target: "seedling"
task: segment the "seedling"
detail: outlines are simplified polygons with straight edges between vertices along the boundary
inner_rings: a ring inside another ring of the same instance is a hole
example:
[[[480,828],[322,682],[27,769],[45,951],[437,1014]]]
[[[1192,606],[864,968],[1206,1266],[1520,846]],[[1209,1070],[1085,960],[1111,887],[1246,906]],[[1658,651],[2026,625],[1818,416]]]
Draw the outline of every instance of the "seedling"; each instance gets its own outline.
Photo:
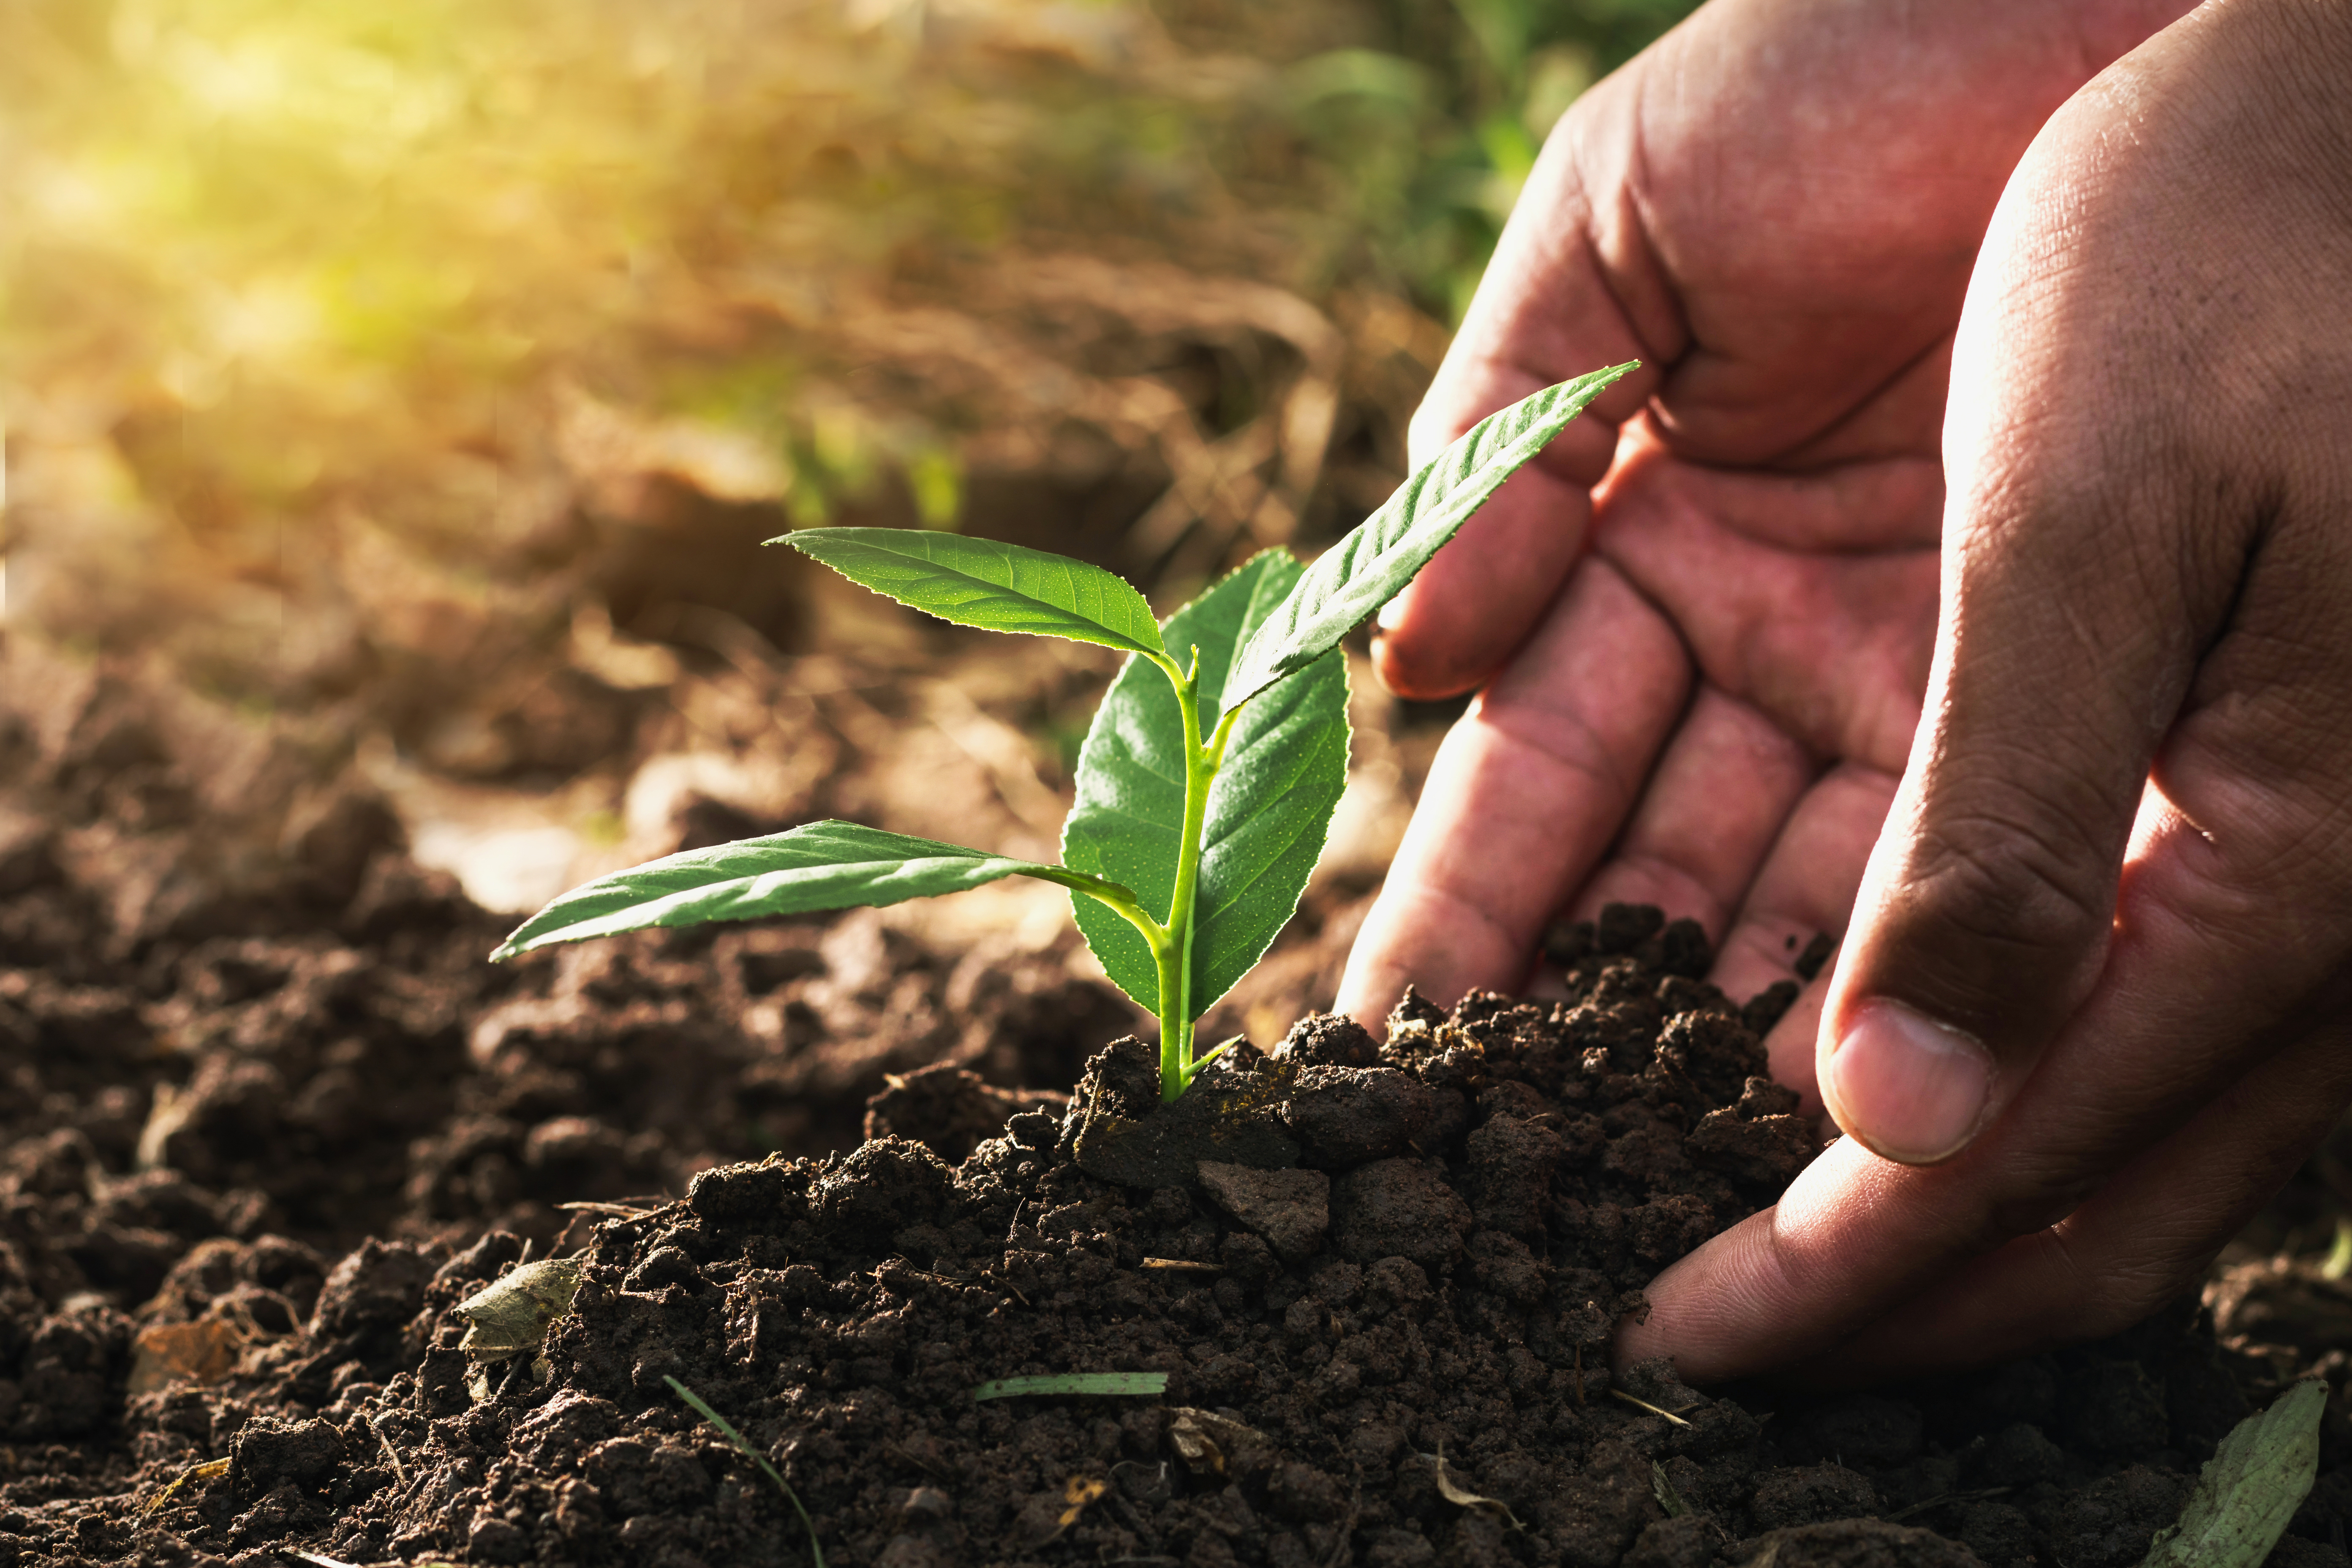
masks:
[[[1294,911],[1320,851],[1345,781],[1349,736],[1342,637],[1401,591],[1492,493],[1633,363],[1559,384],[1489,416],[1411,478],[1388,502],[1308,567],[1278,548],[1262,552],[1160,625],[1134,586],[1106,570],[1047,552],[951,534],[897,529],[809,528],[779,538],[863,585],[954,624],[1097,643],[1129,655],[1084,741],[1058,867],[835,821],[676,855],[590,882],[557,899],[510,934],[494,960],[556,943],[637,930],[892,903],[1025,875],[1068,888],[1079,927],[1115,983],[1160,1020],[1161,1097],[1172,1101],[1213,1055],[1192,1055],[1192,1023],[1251,968]]]

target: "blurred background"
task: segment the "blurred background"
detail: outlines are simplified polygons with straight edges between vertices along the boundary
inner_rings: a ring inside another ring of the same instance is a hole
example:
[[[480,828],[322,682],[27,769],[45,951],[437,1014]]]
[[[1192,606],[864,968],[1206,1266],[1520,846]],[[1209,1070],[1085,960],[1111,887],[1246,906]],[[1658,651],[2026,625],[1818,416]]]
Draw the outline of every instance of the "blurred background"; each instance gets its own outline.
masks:
[[[957,635],[759,546],[790,526],[834,521],[963,530],[1084,555],[1136,577],[1163,611],[1265,544],[1318,550],[1381,501],[1403,470],[1403,429],[1546,131],[1580,91],[1679,18],[1689,0],[1311,0],[1274,7],[1199,0],[7,0],[0,16],[0,416],[5,419],[5,598],[7,632],[74,665],[136,666],[390,801],[414,854],[495,912],[523,911],[587,875],[674,847],[832,814],[1037,855],[1054,843],[1076,742],[1110,667],[1094,649]],[[1325,905],[1365,892],[1399,831],[1428,739],[1360,679],[1358,778],[1322,884]],[[1060,894],[1012,884],[994,905],[938,915],[971,931],[1054,927]],[[268,821],[287,799],[250,791],[192,809]]]

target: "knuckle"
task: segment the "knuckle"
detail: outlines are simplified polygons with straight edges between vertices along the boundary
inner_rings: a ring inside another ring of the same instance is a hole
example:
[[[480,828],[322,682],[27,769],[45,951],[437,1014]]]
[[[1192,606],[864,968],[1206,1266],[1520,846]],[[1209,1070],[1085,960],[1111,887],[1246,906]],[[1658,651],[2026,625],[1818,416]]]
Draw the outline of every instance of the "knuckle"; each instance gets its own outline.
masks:
[[[2109,921],[2116,870],[2103,847],[2094,843],[2063,815],[2029,806],[2011,810],[1991,802],[1940,820],[1922,837],[1911,867],[1912,901],[1931,923],[1977,946],[2041,952],[2075,948],[2099,936]]]
[[[1480,710],[1480,721],[1523,750],[1547,781],[1581,790],[1621,809],[1632,800],[1637,783],[1615,753],[1609,738],[1588,717],[1572,710],[1507,700],[1493,700]]]
[[[2214,765],[2186,778],[2171,769],[2162,782],[2213,853],[2204,868],[2210,882],[2235,892],[2237,902],[2253,907],[2271,900],[2291,900],[2307,906],[2342,910],[2352,879],[2352,814],[2342,795],[2345,759],[2339,741],[2285,735],[2235,743],[2236,736],[2211,745]]]

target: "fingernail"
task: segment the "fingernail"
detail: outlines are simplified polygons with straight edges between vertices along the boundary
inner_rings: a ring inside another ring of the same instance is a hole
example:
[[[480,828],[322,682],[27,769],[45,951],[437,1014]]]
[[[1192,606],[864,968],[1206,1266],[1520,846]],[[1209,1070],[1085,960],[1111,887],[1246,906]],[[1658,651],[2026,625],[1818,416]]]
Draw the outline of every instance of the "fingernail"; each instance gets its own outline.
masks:
[[[1864,1005],[1838,1042],[1822,1075],[1822,1092],[1840,1125],[1879,1155],[1906,1164],[1927,1164],[1948,1158],[1968,1145],[1984,1118],[1993,1080],[1993,1061],[1980,1041],[1894,1001],[1877,1000]]]

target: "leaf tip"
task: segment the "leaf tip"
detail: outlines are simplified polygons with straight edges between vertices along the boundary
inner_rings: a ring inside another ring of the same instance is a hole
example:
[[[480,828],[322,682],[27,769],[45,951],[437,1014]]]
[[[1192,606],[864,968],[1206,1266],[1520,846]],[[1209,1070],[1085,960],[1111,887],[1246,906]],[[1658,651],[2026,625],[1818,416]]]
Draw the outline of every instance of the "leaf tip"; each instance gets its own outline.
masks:
[[[546,937],[528,935],[530,922],[519,927],[489,954],[489,963],[501,963],[519,957],[546,944]]]

